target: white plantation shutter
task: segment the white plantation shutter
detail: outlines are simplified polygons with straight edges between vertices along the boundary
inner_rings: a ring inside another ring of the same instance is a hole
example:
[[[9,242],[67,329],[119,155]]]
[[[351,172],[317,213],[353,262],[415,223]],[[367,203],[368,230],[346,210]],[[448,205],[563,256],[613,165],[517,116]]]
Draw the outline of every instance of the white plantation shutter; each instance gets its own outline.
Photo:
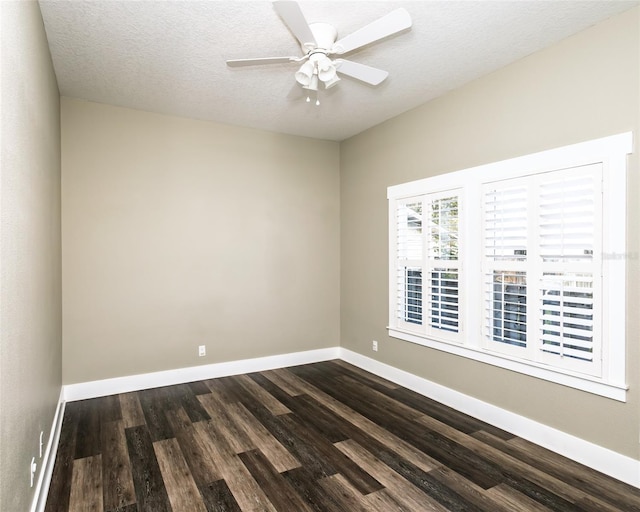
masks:
[[[486,257],[493,261],[513,261],[526,259],[526,254],[528,235],[527,208],[528,194],[526,186],[520,179],[515,184],[513,180],[508,180],[508,182],[486,187],[484,194],[484,252]]]
[[[594,297],[601,297],[601,238],[600,233],[602,218],[601,165],[589,165],[485,184],[483,192],[483,316],[485,345],[488,349],[566,369],[597,375],[601,369],[601,339],[597,332],[600,326],[599,306],[594,304]]]
[[[429,297],[429,319],[428,326],[432,332],[445,337],[449,333],[456,333],[460,331],[460,293],[459,284],[460,280],[459,253],[459,197],[455,195],[430,195],[425,202],[425,218],[429,223],[429,228],[426,235],[427,245],[428,288],[427,293]]]
[[[396,298],[396,317],[398,324],[410,329],[415,329],[423,324],[422,283],[423,247],[424,246],[422,214],[423,205],[421,199],[412,198],[408,200],[398,201],[396,205],[396,273],[395,278]]]
[[[602,169],[601,165],[591,165],[540,175],[538,182],[538,198],[537,221],[539,226],[538,249],[540,260],[538,275],[538,348],[541,360],[548,364],[598,376],[601,371],[602,338],[601,333],[602,259]]]
[[[429,324],[431,328],[445,331],[458,332],[460,327],[459,308],[459,273],[457,269],[445,268],[432,268],[430,271],[429,294],[430,298],[429,307],[429,313],[430,317]]]
[[[526,180],[520,179],[511,179],[485,185],[483,192],[483,321],[487,348],[523,357],[523,351],[527,346],[527,305],[528,301],[526,264],[528,260],[529,226],[529,193]]]
[[[540,254],[544,261],[573,261],[592,258],[594,248],[596,203],[597,199],[597,183],[593,173],[595,165],[573,171],[569,173],[561,171],[542,178],[539,190],[539,227],[540,239],[539,246]]]
[[[488,340],[518,348],[525,348],[527,344],[527,282],[526,273],[521,271],[494,270],[490,273],[485,273],[484,290],[484,300],[485,328]]]
[[[459,218],[459,201],[457,195],[450,193],[409,198],[395,201],[395,275],[391,284],[394,294],[395,325],[407,331],[433,335],[450,339],[460,331],[460,279],[458,222]]]
[[[541,307],[541,322],[540,331],[541,345],[540,349],[545,353],[569,359],[570,363],[581,361],[590,363],[594,361],[594,311],[593,278],[592,274],[577,274],[573,273],[559,274],[544,273],[540,285],[542,290]]]

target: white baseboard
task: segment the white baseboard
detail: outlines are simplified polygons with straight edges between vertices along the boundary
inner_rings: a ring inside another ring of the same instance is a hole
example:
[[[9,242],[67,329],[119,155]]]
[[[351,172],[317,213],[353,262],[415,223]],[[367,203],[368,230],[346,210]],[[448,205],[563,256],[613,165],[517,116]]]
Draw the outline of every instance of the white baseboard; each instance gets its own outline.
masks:
[[[640,461],[621,454],[540,423],[469,396],[368,357],[344,348],[340,348],[340,359],[373,373],[446,405],[532,442],[633,486],[640,488]]]
[[[66,401],[74,401],[164,386],[179,384],[220,377],[268,370],[322,361],[339,358],[339,347],[329,348],[242,360],[204,365],[108,379],[65,385],[64,390],[64,397]]]
[[[43,512],[45,507],[50,483],[53,471],[60,435],[65,406],[64,395],[64,388],[62,388],[60,394],[47,444],[40,466],[40,473],[37,480],[36,488],[30,512]]]

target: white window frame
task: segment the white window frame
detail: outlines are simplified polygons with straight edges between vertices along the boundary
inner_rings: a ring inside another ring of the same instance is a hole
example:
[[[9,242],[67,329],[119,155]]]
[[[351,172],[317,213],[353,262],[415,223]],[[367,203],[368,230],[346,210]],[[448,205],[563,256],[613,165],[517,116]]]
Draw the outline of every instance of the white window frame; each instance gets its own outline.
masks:
[[[632,152],[633,140],[631,131],[611,136],[454,172],[389,187],[387,191],[389,202],[389,336],[443,351],[620,401],[625,402],[628,388],[626,381],[626,211],[627,191],[626,187],[627,155]],[[603,181],[602,186],[603,203],[602,226],[602,327],[601,331],[602,367],[599,377],[564,368],[552,367],[542,362],[529,361],[507,354],[498,354],[487,349],[484,343],[482,315],[482,265],[481,250],[482,236],[479,227],[483,185],[489,182],[543,173],[593,164],[602,164]],[[445,193],[459,188],[461,213],[459,223],[461,254],[459,263],[464,275],[460,287],[460,318],[464,326],[464,336],[454,341],[404,329],[396,322],[395,299],[395,246],[394,229],[396,201],[424,195]]]

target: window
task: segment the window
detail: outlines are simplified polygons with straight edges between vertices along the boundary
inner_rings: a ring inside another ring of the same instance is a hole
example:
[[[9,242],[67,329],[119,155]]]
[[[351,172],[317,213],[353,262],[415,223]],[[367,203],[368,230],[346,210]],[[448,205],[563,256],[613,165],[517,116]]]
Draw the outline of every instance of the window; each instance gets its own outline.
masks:
[[[459,250],[458,222],[459,214],[458,195],[450,192],[445,194],[430,194],[398,201],[396,205],[395,224],[395,237],[396,245],[394,276],[396,324],[409,331],[452,339],[460,332],[459,311],[459,282],[460,270],[458,258]]]
[[[602,225],[602,164],[591,164],[483,184],[482,195],[483,235],[483,293],[485,348],[525,359],[600,377],[602,368],[599,352],[602,344],[594,338],[594,330],[599,324],[601,307],[594,307],[594,290],[600,290],[602,275],[600,258],[602,251],[593,251],[601,245],[599,232]]]
[[[627,133],[475,168],[390,187],[390,302],[389,335],[623,401],[626,397],[625,370],[625,260],[610,255],[625,254],[626,155],[631,151],[631,133]]]

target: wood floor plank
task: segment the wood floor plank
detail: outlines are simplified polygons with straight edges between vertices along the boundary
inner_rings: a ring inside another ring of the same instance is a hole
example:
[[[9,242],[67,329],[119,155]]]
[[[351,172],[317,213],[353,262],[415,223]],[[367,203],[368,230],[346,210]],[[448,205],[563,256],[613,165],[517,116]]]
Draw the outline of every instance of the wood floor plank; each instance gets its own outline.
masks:
[[[538,470],[534,467],[496,448],[492,444],[502,445],[506,442],[484,432],[480,432],[470,436],[459,431],[431,417],[425,416],[416,420],[430,428],[436,430],[456,441],[465,444],[469,449],[499,465],[503,471],[515,476],[513,478],[525,477],[530,481],[547,489],[570,502],[574,503],[584,498],[585,493],[548,474]]]
[[[287,414],[291,412],[289,409],[247,375],[239,375],[232,378],[236,381],[258,400],[275,416],[283,414]]]
[[[111,395],[102,397],[94,399],[99,415],[101,424],[102,423],[117,421],[122,419],[122,414],[120,401],[118,395]]]
[[[318,456],[318,454],[313,445],[310,445],[298,436],[294,430],[292,430],[290,425],[284,422],[282,417],[274,417],[265,409],[249,404],[245,404],[250,411],[279,443],[287,449],[300,464],[306,468],[308,472],[318,478],[335,474],[337,470],[333,466],[329,461]]]
[[[312,397],[322,405],[354,426],[390,449],[396,451],[400,456],[414,464],[425,471],[429,471],[434,468],[439,467],[441,464],[403,440],[357,412],[303,380],[299,379],[297,384],[303,387],[308,395]]]
[[[78,459],[100,454],[100,435],[101,426],[99,404],[98,400],[84,400],[78,403],[78,414],[76,440],[74,458]]]
[[[640,490],[622,482],[604,479],[602,474],[594,470],[534,444],[521,438],[514,438],[505,443],[500,443],[502,447],[515,457],[526,460],[531,465],[553,476],[560,477],[568,484],[584,491],[595,494],[600,500],[615,506],[625,507],[631,512],[640,512]]]
[[[570,482],[576,478],[572,471],[568,471],[566,475],[557,475],[547,473],[537,468],[535,460],[524,461],[510,453],[510,444],[485,432],[476,432],[472,437],[477,440],[478,445],[472,440],[469,444],[477,450],[481,451],[501,464],[512,475],[511,479],[526,478],[525,483],[530,482],[547,490],[559,497],[572,503],[573,508],[578,503],[587,501],[597,506],[594,510],[604,511],[613,509],[617,510],[618,505],[610,505],[603,500],[608,493],[601,494],[596,486],[590,489],[579,486],[573,486]],[[639,510],[629,498],[622,508],[631,512]],[[616,485],[617,482],[612,482],[612,487]]]
[[[538,502],[504,484],[501,484],[488,490],[487,492],[502,509],[513,512],[549,512],[550,509],[544,506]]]
[[[297,396],[304,394],[304,391],[296,386],[295,384],[289,381],[281,375],[281,370],[270,370],[261,372],[265,377],[278,386],[292,397]]]
[[[102,460],[103,496],[104,508],[109,511],[119,509],[131,504],[135,503],[136,499],[125,433],[123,420],[104,422],[102,428],[101,450]]]
[[[207,394],[211,392],[205,381],[197,381],[193,382],[187,383],[193,393],[196,395],[205,394]]]
[[[241,402],[227,405],[227,411],[237,425],[243,428],[251,440],[254,446],[262,452],[279,473],[301,466],[300,462],[254,417]]]
[[[399,410],[378,409],[375,403],[362,398],[362,388],[338,383],[335,377],[327,381],[323,379],[323,373],[315,368],[308,370],[308,376],[314,384],[335,399],[339,399],[351,408],[374,423],[381,426],[387,431],[402,437],[423,453],[442,464],[450,467],[475,483],[486,489],[503,481],[499,468],[468,450],[461,444],[453,442],[435,432],[426,432],[404,416]]]
[[[238,382],[232,380],[231,377],[220,377],[222,378],[212,379],[205,381],[211,392],[220,401],[224,403],[235,403],[240,401],[240,397],[238,393],[242,390]]]
[[[174,439],[155,442],[153,446],[169,500],[173,512],[207,512],[200,493],[182,453],[178,442]]]
[[[223,479],[222,473],[212,455],[211,451],[207,445],[197,433],[193,425],[192,425],[177,432],[176,438],[190,468],[191,473],[202,494],[204,489],[211,483]]]
[[[397,498],[387,489],[382,489],[363,497],[363,501],[368,511],[383,512],[432,512],[434,509],[423,503],[419,508],[411,508],[401,504]]]
[[[520,475],[513,475],[513,477],[504,480],[510,487],[536,501],[550,509],[556,512],[581,512],[581,507],[576,503],[570,501],[544,487],[533,482],[527,478]]]
[[[138,512],[138,508],[136,504],[134,503],[135,504],[125,505],[127,506],[118,507],[115,509],[109,510],[105,509],[105,512]]]
[[[138,426],[125,429],[125,435],[127,439],[127,447],[131,465],[137,504],[139,512],[171,512],[171,508],[153,446],[150,433],[147,426]]]
[[[237,423],[233,415],[229,413],[228,406],[233,404],[226,404],[218,400],[212,393],[205,395],[199,395],[198,400],[200,401],[217,428],[225,437],[229,443],[233,452],[237,454],[255,448],[255,445],[241,424]]]
[[[356,366],[339,359],[330,361],[333,363],[345,369],[348,373],[357,375],[365,379],[370,382],[372,382],[389,389],[396,389],[400,387],[400,385],[371,373]]]
[[[592,496],[587,496],[576,503],[576,504],[581,510],[603,512],[620,512],[620,510],[629,511],[633,511],[633,505],[631,508],[627,507],[623,499],[621,507],[625,507],[621,509],[620,506],[615,506],[604,502],[600,499]]]
[[[396,500],[408,510],[432,510],[438,512],[448,512],[445,507],[418,488],[413,485],[399,474],[374,456],[356,442],[351,440],[347,440],[336,444],[336,447],[361,467],[370,473],[376,475],[377,479],[388,489],[392,492]]]
[[[423,413],[388,396],[376,390],[366,386],[357,380],[347,376],[338,378],[339,380],[352,388],[365,399],[375,403],[377,407],[386,411],[392,411],[397,414],[408,419],[414,419],[423,415]]]
[[[171,430],[177,438],[178,433],[183,430],[191,428],[193,423],[182,406],[178,407],[178,408],[165,411],[165,416]]]
[[[283,446],[316,478],[335,474],[336,470],[329,462],[318,455],[312,444],[310,445],[299,437],[284,420],[287,415],[274,416],[257,398],[246,389],[242,388],[237,390],[238,396],[241,397],[242,403],[246,408],[266,429]]]
[[[242,512],[238,504],[225,481],[226,480],[221,479],[205,485],[204,487],[199,487],[206,508],[208,512]]]
[[[305,428],[303,423],[292,415],[282,416],[282,421],[286,422],[289,428],[305,443],[313,446],[319,457],[329,462],[334,469],[342,475],[362,494],[367,494],[382,488],[382,485],[372,476],[339,451],[331,442],[318,436],[312,431]]]
[[[394,411],[378,409],[375,404],[367,400],[363,400],[360,394],[349,386],[341,386],[332,378],[330,383],[322,381],[322,373],[312,369],[309,376],[315,385],[337,400],[339,396],[341,401],[374,424],[382,426],[384,431],[400,436],[426,456],[440,464],[448,465],[485,489],[493,486],[502,481],[502,476],[499,470],[491,464],[476,456],[462,445],[452,442],[437,434],[426,432],[407,419],[398,411]]]
[[[329,442],[334,443],[348,439],[351,429],[345,425],[343,420],[311,398],[307,395],[299,395],[291,400],[289,406],[298,418],[306,422],[310,427],[329,440]]]
[[[290,412],[291,412],[290,405],[292,401],[293,397],[273,382],[265,377],[261,372],[255,372],[246,375],[269,394],[272,396]]]
[[[68,512],[102,512],[104,508],[103,503],[102,466],[101,455],[98,455],[74,460]]]
[[[158,389],[152,389],[138,392],[138,396],[145,419],[145,424],[148,428],[152,441],[164,440],[174,437],[174,433],[170,426],[166,416],[166,411],[172,409],[177,409],[177,406],[169,407],[169,398],[165,396],[162,390]]]
[[[282,474],[296,492],[306,503],[310,508],[316,512],[346,512],[340,503],[337,502],[318,485],[318,480],[310,473],[305,466],[288,471]]]
[[[363,500],[364,496],[353,487],[342,474],[338,474],[320,479],[318,483],[325,492],[337,503],[341,506],[342,510],[353,512],[371,512],[371,510]]]
[[[449,488],[468,502],[482,510],[490,510],[493,512],[513,512],[512,508],[503,506],[503,504],[500,500],[496,500],[484,489],[446,466],[443,466],[428,473],[444,485]],[[499,487],[501,484],[492,488]]]
[[[69,402],[65,407],[56,457],[51,479],[45,508],[45,512],[67,512],[69,507],[69,501],[74,459],[76,436],[78,420],[79,402]]]
[[[121,407],[122,416],[125,428],[133,427],[145,424],[145,418],[136,392],[132,392],[128,393],[125,393],[118,395]]]
[[[439,481],[429,472],[425,472],[409,463],[405,464],[400,463],[397,459],[389,457],[385,457],[382,461],[416,487],[418,488],[438,502],[444,505],[445,509],[454,512],[481,512],[482,509],[464,498],[454,490]]]
[[[211,419],[209,415],[202,405],[198,398],[202,394],[198,395],[194,393],[189,385],[185,384],[171,386],[171,394],[176,403],[183,408],[192,422],[202,421]]]
[[[422,412],[426,415],[432,417],[461,431],[470,434],[482,430],[488,432],[497,437],[503,439],[510,439],[514,437],[513,434],[497,428],[470,416],[462,413],[408,389],[400,387],[388,393],[390,397],[394,398],[411,407]]]
[[[286,368],[277,369],[269,371],[278,376],[278,379],[285,383],[286,387],[291,389],[295,392],[289,393],[293,396],[297,396],[301,394],[306,394],[306,387],[308,384],[290,371],[290,369]]]
[[[297,495],[287,480],[273,467],[262,453],[257,449],[238,454],[243,463],[274,506],[277,510],[284,511],[311,512],[311,508],[307,505],[301,497]]]
[[[276,510],[250,473],[232,449],[225,438],[215,427],[212,419],[208,421],[195,423],[194,427],[206,446],[210,449],[213,457],[218,463],[221,473],[236,501],[243,512],[275,512]]]

